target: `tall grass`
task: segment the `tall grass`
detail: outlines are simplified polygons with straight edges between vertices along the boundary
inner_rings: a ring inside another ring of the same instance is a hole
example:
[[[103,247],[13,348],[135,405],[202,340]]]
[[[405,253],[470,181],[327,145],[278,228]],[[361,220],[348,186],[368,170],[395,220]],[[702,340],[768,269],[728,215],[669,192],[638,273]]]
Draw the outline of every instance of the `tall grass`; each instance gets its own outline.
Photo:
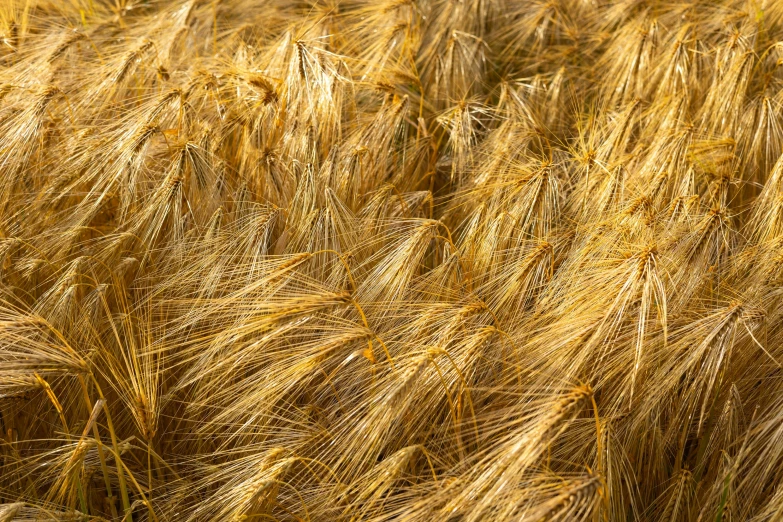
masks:
[[[783,3],[767,0],[5,0],[0,3],[0,522],[21,521],[544,521],[778,521],[783,512]]]

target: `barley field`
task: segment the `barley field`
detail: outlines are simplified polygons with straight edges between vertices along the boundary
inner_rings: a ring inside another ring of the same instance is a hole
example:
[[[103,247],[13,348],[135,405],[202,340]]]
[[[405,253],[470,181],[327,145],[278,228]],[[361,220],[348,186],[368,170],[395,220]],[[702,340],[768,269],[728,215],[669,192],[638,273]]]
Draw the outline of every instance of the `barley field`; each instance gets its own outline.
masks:
[[[544,522],[780,522],[783,514],[783,2],[776,0],[0,0],[0,522],[262,522]]]

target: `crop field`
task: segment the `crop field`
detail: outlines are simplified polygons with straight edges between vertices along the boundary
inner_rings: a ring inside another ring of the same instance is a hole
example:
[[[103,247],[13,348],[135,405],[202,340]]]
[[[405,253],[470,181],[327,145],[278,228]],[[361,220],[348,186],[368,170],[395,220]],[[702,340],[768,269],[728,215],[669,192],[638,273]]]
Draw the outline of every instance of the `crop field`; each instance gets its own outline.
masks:
[[[777,0],[0,0],[0,522],[623,522],[781,522],[783,512],[783,2]]]

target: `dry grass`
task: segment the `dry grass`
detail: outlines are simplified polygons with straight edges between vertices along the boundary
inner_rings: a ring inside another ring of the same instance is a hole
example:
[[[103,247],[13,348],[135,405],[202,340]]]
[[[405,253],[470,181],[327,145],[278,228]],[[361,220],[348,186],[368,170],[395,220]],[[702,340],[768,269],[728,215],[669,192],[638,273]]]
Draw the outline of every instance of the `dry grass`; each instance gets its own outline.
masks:
[[[2,0],[0,15],[0,522],[21,521],[531,521],[780,521],[783,510],[783,3],[767,0]]]

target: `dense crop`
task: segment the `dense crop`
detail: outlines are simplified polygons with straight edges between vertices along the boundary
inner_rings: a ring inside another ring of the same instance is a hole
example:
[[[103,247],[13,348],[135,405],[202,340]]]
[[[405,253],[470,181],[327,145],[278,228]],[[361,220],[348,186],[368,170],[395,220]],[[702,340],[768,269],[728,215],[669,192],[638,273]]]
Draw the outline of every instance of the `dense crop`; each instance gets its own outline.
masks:
[[[783,521],[783,2],[767,0],[0,0],[0,520],[219,521],[753,521]]]

